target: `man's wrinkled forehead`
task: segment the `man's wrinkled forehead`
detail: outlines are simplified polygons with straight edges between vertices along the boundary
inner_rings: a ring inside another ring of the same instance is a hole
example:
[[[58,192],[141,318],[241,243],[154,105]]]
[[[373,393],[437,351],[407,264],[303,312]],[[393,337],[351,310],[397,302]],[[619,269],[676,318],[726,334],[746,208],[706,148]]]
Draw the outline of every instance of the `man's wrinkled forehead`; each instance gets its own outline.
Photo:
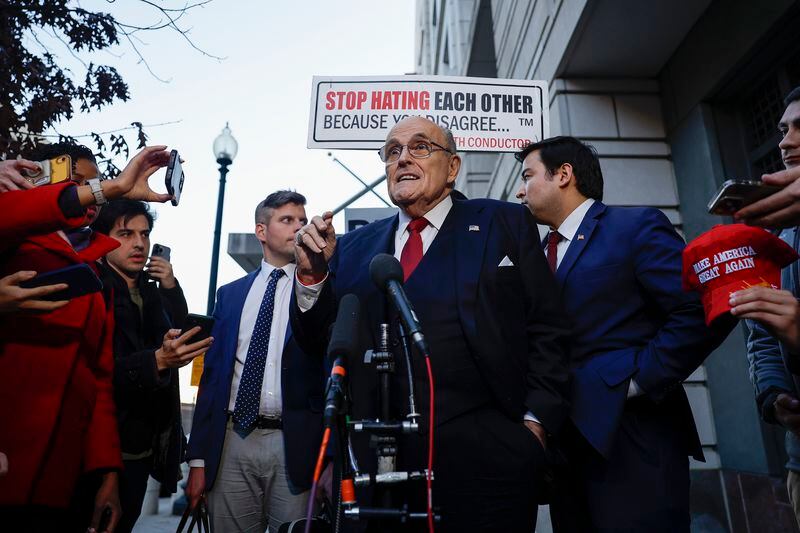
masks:
[[[419,117],[409,117],[398,122],[389,132],[386,139],[386,144],[404,141],[406,142],[417,139],[425,139],[439,143],[445,142],[441,138],[443,135],[441,129],[434,123],[427,119]]]

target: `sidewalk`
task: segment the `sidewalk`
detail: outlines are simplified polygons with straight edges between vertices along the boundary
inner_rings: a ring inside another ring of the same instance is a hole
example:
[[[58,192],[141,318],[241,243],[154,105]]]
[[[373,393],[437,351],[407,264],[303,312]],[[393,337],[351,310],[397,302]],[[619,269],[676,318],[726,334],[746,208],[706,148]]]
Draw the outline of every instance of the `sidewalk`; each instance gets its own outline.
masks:
[[[147,515],[141,516],[133,530],[133,533],[174,533],[177,529],[181,517],[171,515],[172,503],[170,498],[161,498],[159,501],[159,513],[156,515]],[[549,510],[545,507],[540,507],[539,518],[536,530],[536,533],[549,533],[552,531],[550,523]]]
[[[155,515],[141,515],[132,533],[174,533],[177,529],[180,517],[171,515],[172,507],[172,502],[171,498],[159,498],[159,513]]]

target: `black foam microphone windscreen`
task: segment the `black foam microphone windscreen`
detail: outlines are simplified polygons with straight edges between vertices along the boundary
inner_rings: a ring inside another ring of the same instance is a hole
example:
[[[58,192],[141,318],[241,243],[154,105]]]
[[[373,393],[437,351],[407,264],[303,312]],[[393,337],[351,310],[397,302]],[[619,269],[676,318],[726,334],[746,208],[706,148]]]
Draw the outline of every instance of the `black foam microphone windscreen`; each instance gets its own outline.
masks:
[[[358,297],[353,294],[347,294],[340,299],[336,321],[333,327],[328,348],[328,357],[332,360],[338,357],[343,357],[349,359],[356,356],[358,348],[358,335],[360,312],[360,303]]]

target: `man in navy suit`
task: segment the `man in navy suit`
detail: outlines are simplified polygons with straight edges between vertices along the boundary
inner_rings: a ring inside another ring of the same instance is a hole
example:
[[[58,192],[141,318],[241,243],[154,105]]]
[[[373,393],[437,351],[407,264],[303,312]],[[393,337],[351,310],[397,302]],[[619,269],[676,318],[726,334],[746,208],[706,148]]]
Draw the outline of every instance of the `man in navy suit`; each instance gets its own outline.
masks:
[[[435,443],[433,503],[442,510],[441,531],[498,531],[531,533],[536,521],[536,492],[540,487],[548,433],[557,433],[566,416],[568,383],[567,330],[554,282],[540,247],[537,228],[529,214],[521,206],[490,200],[467,200],[453,190],[461,162],[451,133],[425,118],[411,117],[396,123],[379,153],[385,164],[390,198],[400,209],[400,214],[368,225],[336,240],[329,213],[316,217],[298,233],[297,305],[292,307],[292,323],[298,341],[307,352],[322,356],[328,325],[334,320],[338,300],[349,292],[358,296],[362,306],[361,340],[364,348],[377,347],[379,324],[390,323],[391,344],[397,352],[397,316],[381,290],[369,279],[369,262],[378,253],[394,254],[403,265],[406,292],[429,343],[435,387]],[[422,470],[426,465],[429,396],[425,363],[415,355],[413,362],[422,432],[400,439],[398,470]],[[360,357],[349,364],[354,419],[377,418],[378,376]],[[392,416],[401,421],[406,413],[407,386],[404,360],[398,351],[395,358],[398,366],[392,388]],[[375,452],[362,434],[353,434],[353,443],[362,471],[375,472]],[[393,501],[395,508],[409,502],[412,511],[425,512],[423,483]],[[387,522],[369,525],[376,531],[389,531],[400,525]],[[359,495],[359,505],[370,505],[369,495]]]
[[[258,204],[255,214],[255,234],[261,243],[264,257],[260,269],[219,289],[214,313],[213,348],[206,354],[187,454],[190,470],[187,491],[192,507],[206,492],[213,531],[220,531],[277,531],[280,524],[304,517],[314,467],[315,451],[321,439],[321,415],[325,380],[322,359],[305,356],[296,343],[289,322],[289,310],[294,274],[294,235],[307,222],[304,206],[306,199],[295,191],[277,191]]]
[[[696,294],[681,291],[681,254],[685,244],[665,215],[655,208],[612,208],[602,204],[603,177],[595,150],[572,137],[556,137],[530,145],[517,155],[522,164],[522,183],[517,195],[533,214],[536,221],[551,228],[545,241],[546,257],[556,276],[572,325],[571,360],[573,375],[570,420],[563,433],[562,446],[570,461],[550,509],[556,531],[689,532],[689,456],[702,460],[703,454],[686,394],[680,384],[728,334],[732,322],[712,331],[705,326],[703,308]]]

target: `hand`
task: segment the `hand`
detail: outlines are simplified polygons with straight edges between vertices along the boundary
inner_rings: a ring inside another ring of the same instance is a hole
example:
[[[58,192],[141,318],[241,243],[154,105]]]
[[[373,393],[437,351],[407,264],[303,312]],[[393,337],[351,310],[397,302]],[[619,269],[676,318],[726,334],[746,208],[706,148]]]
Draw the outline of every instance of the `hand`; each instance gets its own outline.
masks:
[[[785,393],[781,393],[776,399],[774,403],[775,417],[780,424],[787,429],[800,436],[800,401],[792,395]]]
[[[318,489],[316,495],[316,501],[320,504],[327,501],[329,503],[333,501],[333,463],[329,462],[322,472],[318,484]]]
[[[524,423],[527,428],[534,434],[539,441],[543,449],[546,449],[546,432],[543,426],[535,421],[525,420]]]
[[[785,345],[792,354],[800,354],[800,304],[795,296],[789,291],[774,289],[766,287],[753,287],[734,293],[730,296],[731,314],[738,318],[751,319],[765,327],[768,331]]]
[[[158,280],[162,288],[169,289],[175,288],[177,284],[174,276],[172,264],[160,256],[150,256],[149,262],[146,266],[148,269],[148,275],[152,278]]]
[[[40,170],[39,164],[34,162],[23,159],[15,160],[10,160],[0,161],[0,193],[9,191],[31,189],[35,186],[20,173],[24,170],[28,170],[36,172]]]
[[[321,216],[314,216],[310,223],[299,230],[295,243],[295,249],[298,279],[305,285],[310,285],[320,282],[325,276],[328,270],[327,264],[336,249],[336,238],[334,228],[332,224],[333,212],[326,212]]]
[[[118,484],[118,472],[110,472],[103,475],[103,480],[101,485],[96,494],[94,510],[91,524],[88,531],[91,533],[113,533],[117,523],[121,515],[121,508],[119,499]],[[110,509],[111,515],[107,527],[103,530],[98,532],[102,515],[106,509]]]
[[[0,279],[0,313],[17,312],[49,312],[61,308],[68,304],[69,300],[51,301],[38,299],[48,295],[65,289],[69,286],[63,283],[27,289],[19,286],[21,282],[32,279],[36,275],[36,271],[20,271]]]
[[[194,509],[200,501],[200,500],[205,498],[205,467],[191,467],[188,478],[187,485],[185,491],[189,504],[190,509]]]
[[[8,462],[7,455],[1,452],[0,453],[0,477],[1,477],[5,476],[8,472],[9,467]]]
[[[182,334],[180,329],[171,329],[164,335],[162,347],[155,351],[157,366],[159,371],[169,368],[177,368],[182,367],[190,362],[196,357],[205,353],[213,342],[213,337],[209,337],[203,340],[190,344],[185,344],[189,339],[201,331],[201,326],[196,326]]]
[[[800,225],[800,178],[800,166],[762,176],[762,181],[766,184],[783,187],[783,190],[743,208],[734,214],[736,220],[751,225],[769,228],[785,228]]]
[[[106,198],[110,200],[121,197],[149,202],[165,202],[171,199],[172,195],[155,193],[150,187],[148,179],[159,169],[168,165],[170,153],[165,150],[166,146],[147,146],[131,159],[121,173],[114,179],[103,182],[103,191]]]

